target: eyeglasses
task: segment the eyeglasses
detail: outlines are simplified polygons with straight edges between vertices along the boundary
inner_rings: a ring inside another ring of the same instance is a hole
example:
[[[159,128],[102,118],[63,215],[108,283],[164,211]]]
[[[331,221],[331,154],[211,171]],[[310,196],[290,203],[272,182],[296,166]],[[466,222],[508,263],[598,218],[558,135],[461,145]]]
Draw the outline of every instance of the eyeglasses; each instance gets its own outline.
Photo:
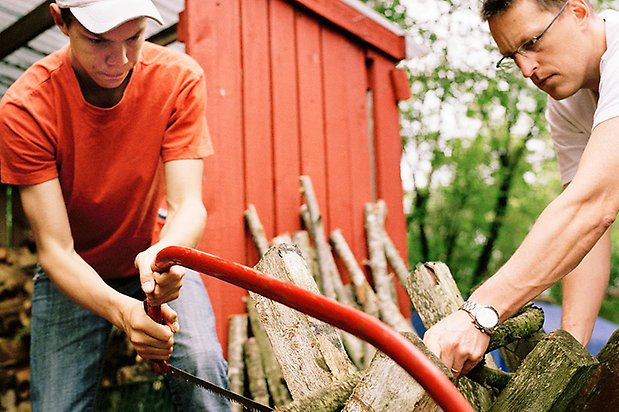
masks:
[[[537,43],[559,17],[566,8],[570,1],[566,1],[566,2],[544,30],[538,35],[528,40],[522,44],[517,48],[515,52],[505,55],[496,63],[496,69],[507,70],[511,69],[515,67],[515,58],[516,54],[524,56],[529,52],[533,51],[533,49]]]

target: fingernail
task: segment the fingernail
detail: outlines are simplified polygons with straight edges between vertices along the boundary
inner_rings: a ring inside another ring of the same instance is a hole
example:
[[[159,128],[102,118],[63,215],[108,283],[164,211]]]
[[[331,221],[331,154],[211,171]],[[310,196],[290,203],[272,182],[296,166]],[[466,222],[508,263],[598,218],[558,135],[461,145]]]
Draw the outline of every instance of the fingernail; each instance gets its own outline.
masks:
[[[176,333],[179,331],[180,327],[178,322],[174,322],[172,326],[173,328],[173,332]]]

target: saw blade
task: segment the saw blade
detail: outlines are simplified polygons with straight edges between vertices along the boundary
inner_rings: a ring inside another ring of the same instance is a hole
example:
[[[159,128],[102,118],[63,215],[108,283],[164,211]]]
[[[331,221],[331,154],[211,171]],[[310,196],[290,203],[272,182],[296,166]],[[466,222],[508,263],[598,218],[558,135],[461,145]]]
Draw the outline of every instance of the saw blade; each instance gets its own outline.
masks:
[[[168,364],[168,373],[171,375],[182,379],[200,387],[208,390],[216,394],[224,397],[232,401],[240,404],[247,409],[259,412],[265,412],[274,411],[274,409],[269,406],[259,403],[253,400],[218,386],[195,376],[189,373]]]

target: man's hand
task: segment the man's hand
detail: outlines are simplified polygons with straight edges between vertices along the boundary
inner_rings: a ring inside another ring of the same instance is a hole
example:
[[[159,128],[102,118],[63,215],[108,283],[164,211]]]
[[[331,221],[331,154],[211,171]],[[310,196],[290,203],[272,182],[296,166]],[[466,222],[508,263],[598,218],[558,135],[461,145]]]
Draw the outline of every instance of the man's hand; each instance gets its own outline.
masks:
[[[160,324],[151,319],[146,313],[142,302],[132,299],[131,303],[123,312],[123,321],[122,328],[129,338],[137,353],[143,358],[151,360],[168,360],[171,354],[174,341],[173,336],[179,329],[176,312],[165,304],[161,305],[161,310],[164,322],[164,324]]]
[[[182,280],[186,272],[185,268],[178,266],[173,266],[166,272],[161,273],[155,272],[152,269],[156,255],[147,249],[136,256],[135,263],[139,271],[142,288],[147,297],[149,305],[160,305],[176,299],[180,296],[180,290],[183,284]]]
[[[476,328],[468,314],[462,310],[459,310],[446,317],[428,330],[424,336],[424,343],[436,356],[440,358],[447,368],[450,368],[455,377],[458,377],[466,374],[478,363],[482,360],[489,343],[490,336]]]

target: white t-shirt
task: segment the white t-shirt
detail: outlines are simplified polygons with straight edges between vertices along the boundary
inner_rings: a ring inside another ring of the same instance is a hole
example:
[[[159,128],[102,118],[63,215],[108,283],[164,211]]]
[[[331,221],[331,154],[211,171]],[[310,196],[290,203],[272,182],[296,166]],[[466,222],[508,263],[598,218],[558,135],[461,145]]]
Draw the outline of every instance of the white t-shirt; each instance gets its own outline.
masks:
[[[601,78],[599,86],[599,94],[588,89],[582,89],[568,98],[558,101],[548,97],[548,102],[546,116],[550,129],[559,164],[562,184],[570,183],[576,173],[580,159],[594,127],[606,120],[619,116],[619,11],[608,10],[599,14],[605,19],[605,26],[607,49],[603,55],[600,64],[600,70]]]

